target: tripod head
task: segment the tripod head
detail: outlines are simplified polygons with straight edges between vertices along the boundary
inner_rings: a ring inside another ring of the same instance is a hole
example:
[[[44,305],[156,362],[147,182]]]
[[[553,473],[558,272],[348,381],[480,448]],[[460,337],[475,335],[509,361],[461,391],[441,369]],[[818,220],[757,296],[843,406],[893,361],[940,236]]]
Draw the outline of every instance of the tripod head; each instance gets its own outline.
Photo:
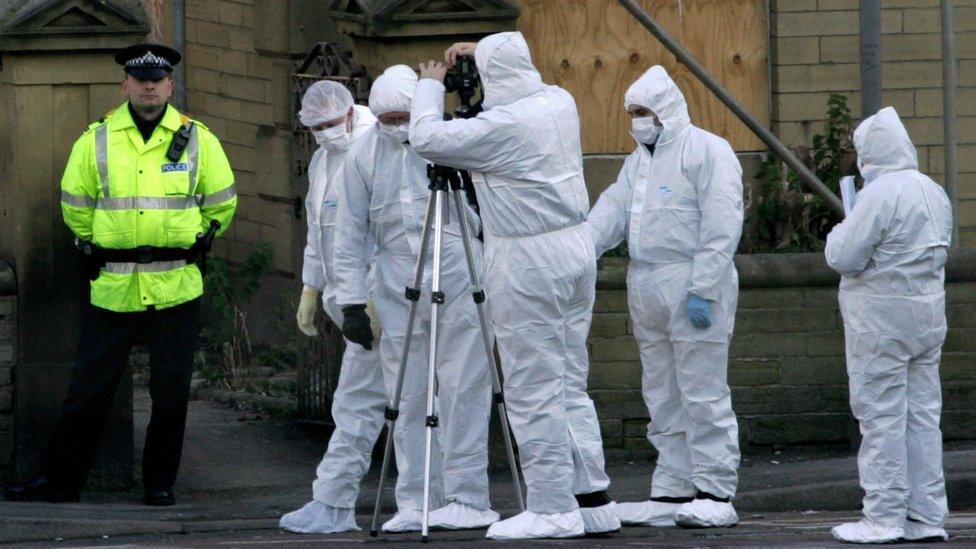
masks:
[[[428,190],[435,191],[441,190],[445,191],[450,190],[458,190],[462,189],[462,184],[459,172],[456,168],[434,164],[427,164],[427,173],[429,180]]]

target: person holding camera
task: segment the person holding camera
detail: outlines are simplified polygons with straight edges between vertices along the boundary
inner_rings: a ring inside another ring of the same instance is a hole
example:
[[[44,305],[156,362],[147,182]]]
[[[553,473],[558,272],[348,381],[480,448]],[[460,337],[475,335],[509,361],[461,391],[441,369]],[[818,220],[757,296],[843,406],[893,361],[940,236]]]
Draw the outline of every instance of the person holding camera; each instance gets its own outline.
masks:
[[[348,340],[369,350],[374,343],[367,312],[367,271],[371,260],[366,243],[375,241],[373,300],[383,331],[378,345],[388,394],[392,399],[405,345],[411,344],[394,436],[398,475],[396,493],[398,513],[381,527],[388,532],[420,531],[422,521],[427,381],[434,242],[431,238],[418,304],[418,315],[411,334],[407,332],[409,306],[403,288],[411,286],[420,247],[426,207],[430,195],[426,160],[417,154],[408,142],[409,107],[418,79],[413,70],[401,64],[389,68],[373,82],[368,104],[379,122],[351,146],[345,161],[338,202],[339,209],[334,258],[337,283],[336,299],[344,314],[343,333]],[[440,422],[435,432],[443,447],[433,446],[433,466],[442,461],[443,475],[432,466],[430,527],[448,529],[481,528],[498,520],[499,515],[490,509],[487,442],[491,399],[491,378],[477,311],[471,296],[469,274],[458,220],[453,214],[445,217],[440,278],[444,301],[439,307],[439,362],[437,366],[437,409]],[[483,269],[481,244],[475,241],[472,250],[476,267]],[[441,493],[446,504],[440,507]]]
[[[376,119],[367,107],[355,105],[352,95],[344,85],[334,81],[320,81],[311,85],[303,96],[299,119],[312,135],[319,146],[312,157],[308,169],[309,189],[305,204],[308,229],[302,274],[303,288],[296,317],[300,331],[311,338],[319,335],[314,323],[320,297],[326,313],[338,326],[343,324],[343,316],[335,297],[335,276],[332,258],[338,214],[338,196],[344,159],[352,143],[375,126]],[[316,471],[316,479],[313,483],[313,499],[301,508],[281,516],[280,528],[297,533],[331,533],[360,530],[356,523],[355,506],[361,480],[368,470],[374,445],[384,423],[383,412],[387,403],[383,387],[379,352],[346,342],[340,373],[332,404],[332,416],[335,426],[326,452]]]
[[[735,494],[739,461],[738,428],[727,381],[728,355],[738,295],[738,280],[733,258],[743,227],[742,169],[728,141],[692,125],[683,94],[662,66],[653,66],[628,88],[624,100],[637,148],[626,159],[616,182],[604,191],[590,213],[587,224],[600,255],[626,238],[630,257],[627,283],[629,307],[643,367],[643,393],[651,418],[646,435],[658,452],[649,501],[618,504],[617,513],[623,524],[655,526],[715,527],[736,525],[738,518],[730,500]]]
[[[579,118],[573,97],[561,88],[544,84],[530,57],[529,48],[520,32],[489,35],[478,43],[458,43],[446,51],[445,59],[452,67],[460,56],[473,55],[484,89],[483,111],[468,119],[443,120],[446,66],[434,61],[421,65],[421,76],[411,108],[410,141],[417,153],[436,163],[471,171],[480,202],[487,255],[486,289],[504,375],[506,402],[528,489],[527,511],[490,526],[487,536],[493,539],[561,538],[618,530],[620,525],[608,494],[609,479],[605,473],[602,439],[594,406],[586,391],[589,364],[586,344],[595,296],[596,266],[593,243],[583,225],[589,204],[583,173]]]

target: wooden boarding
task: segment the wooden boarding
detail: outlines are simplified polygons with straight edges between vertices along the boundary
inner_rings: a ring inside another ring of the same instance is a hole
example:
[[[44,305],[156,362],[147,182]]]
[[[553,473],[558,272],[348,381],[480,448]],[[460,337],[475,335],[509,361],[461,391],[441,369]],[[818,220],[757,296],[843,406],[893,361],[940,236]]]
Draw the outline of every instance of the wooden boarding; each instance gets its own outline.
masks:
[[[526,36],[535,62],[545,81],[566,88],[575,98],[581,114],[583,149],[585,154],[622,153],[632,151],[635,143],[629,133],[630,123],[623,106],[624,92],[646,69],[656,64],[664,65],[688,99],[690,116],[694,123],[729,140],[736,151],[765,150],[763,143],[742,123],[615,0],[519,0],[521,13],[517,28]],[[769,124],[770,93],[767,65],[767,17],[765,0],[681,0],[668,0],[642,0],[643,7],[765,125]]]

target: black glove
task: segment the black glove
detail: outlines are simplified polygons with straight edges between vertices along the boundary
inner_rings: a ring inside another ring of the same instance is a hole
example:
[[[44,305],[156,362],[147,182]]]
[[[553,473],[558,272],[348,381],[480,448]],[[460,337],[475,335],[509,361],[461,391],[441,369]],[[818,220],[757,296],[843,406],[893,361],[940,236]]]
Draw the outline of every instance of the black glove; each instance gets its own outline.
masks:
[[[342,328],[342,332],[345,338],[354,343],[356,343],[368,350],[372,350],[373,334],[371,329],[369,317],[365,311],[367,305],[363,304],[356,304],[343,307],[342,310],[344,317]]]
[[[92,281],[96,280],[100,275],[101,268],[102,266],[96,256],[98,250],[91,241],[82,241],[76,240],[76,246],[79,251],[83,271],[88,279]]]

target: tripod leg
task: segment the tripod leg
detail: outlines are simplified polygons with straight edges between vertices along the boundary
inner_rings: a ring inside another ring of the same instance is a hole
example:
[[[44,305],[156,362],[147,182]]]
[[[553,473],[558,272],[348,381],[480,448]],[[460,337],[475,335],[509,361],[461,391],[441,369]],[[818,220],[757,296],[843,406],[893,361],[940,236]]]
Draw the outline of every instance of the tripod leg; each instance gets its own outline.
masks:
[[[440,289],[440,276],[442,256],[443,216],[444,199],[446,191],[436,190],[431,193],[435,197],[434,216],[434,250],[432,280],[431,315],[429,341],[429,349],[425,448],[423,509],[422,520],[422,541],[427,543],[429,530],[430,477],[434,429],[438,426],[438,418],[434,412],[435,385],[438,344],[438,322],[440,306],[445,302],[445,295]]]
[[[473,296],[478,312],[482,334],[491,374],[493,390],[493,400],[496,405],[501,426],[516,496],[520,511],[525,511],[525,506],[518,467],[515,457],[505,403],[493,347],[493,343],[488,326],[484,309],[485,296],[475,264],[471,246],[470,232],[459,189],[452,189],[451,194],[460,225]]]
[[[415,320],[426,259],[432,221],[434,197],[432,192],[427,204],[421,240],[421,245],[415,266],[412,286],[407,288],[405,294],[410,303],[406,330],[406,334],[393,397],[390,405],[385,412],[387,435],[379,482],[375,500],[370,535],[375,538],[378,534],[382,493],[384,488],[394,447],[394,432],[396,420],[399,414],[399,409],[406,367],[408,362],[414,324]]]

